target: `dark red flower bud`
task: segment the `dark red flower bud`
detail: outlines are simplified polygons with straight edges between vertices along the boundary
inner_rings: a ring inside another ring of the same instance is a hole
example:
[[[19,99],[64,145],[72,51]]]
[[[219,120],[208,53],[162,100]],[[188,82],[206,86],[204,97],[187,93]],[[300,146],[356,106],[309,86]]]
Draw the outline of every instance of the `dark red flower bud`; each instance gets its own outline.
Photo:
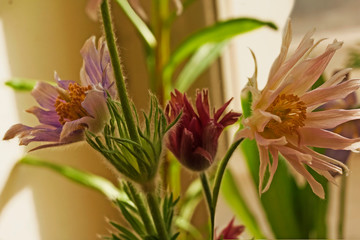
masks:
[[[213,118],[211,119],[208,96],[208,90],[198,91],[196,95],[196,113],[186,96],[177,90],[171,94],[171,98],[165,109],[166,116],[169,123],[173,122],[182,110],[182,115],[179,121],[169,133],[167,146],[170,150],[184,166],[194,171],[202,171],[208,168],[213,163],[217,151],[218,139],[224,128],[236,122],[240,114],[231,111],[221,118],[222,115],[232,99],[225,103],[221,108],[216,111],[214,110]]]
[[[235,218],[233,218],[229,223],[216,238],[216,240],[218,240],[225,239],[223,240],[230,239],[238,239],[238,238],[244,230],[246,228],[242,225],[234,225],[234,222]]]

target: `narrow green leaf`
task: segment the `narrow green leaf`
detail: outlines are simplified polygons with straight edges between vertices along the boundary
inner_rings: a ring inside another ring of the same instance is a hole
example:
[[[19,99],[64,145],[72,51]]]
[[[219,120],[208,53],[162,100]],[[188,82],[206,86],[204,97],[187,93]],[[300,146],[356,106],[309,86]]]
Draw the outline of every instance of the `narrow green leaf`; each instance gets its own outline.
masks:
[[[133,204],[129,199],[126,194],[122,192],[117,188],[108,180],[99,176],[83,171],[67,166],[60,165],[40,160],[34,157],[30,156],[24,156],[18,163],[48,168],[71,180],[81,184],[85,186],[96,190],[102,193],[111,200],[115,200],[117,199],[128,204],[133,205]]]
[[[123,237],[126,237],[126,239],[131,240],[138,240],[138,238],[130,231],[126,228],[114,222],[110,221],[110,224],[114,227],[119,231],[122,233]]]
[[[244,224],[249,231],[255,238],[259,238],[261,239],[265,238],[259,227],[259,226],[253,214],[249,209],[249,208],[237,186],[235,181],[230,171],[226,170],[222,180],[223,182],[221,189],[222,195],[234,213]]]
[[[131,226],[133,230],[141,236],[145,236],[145,232],[144,225],[134,216],[127,210],[125,206],[118,204],[119,207],[124,217]]]
[[[147,44],[151,49],[154,49],[157,43],[155,38],[153,34],[148,27],[132,8],[127,0],[116,0],[116,1],[120,6],[138,31],[139,33]]]
[[[203,29],[197,32],[189,37],[174,51],[164,69],[163,75],[164,81],[171,82],[172,73],[180,63],[193,53],[200,47],[207,43],[218,43],[231,38],[237,35],[245,33],[254,30],[263,26],[267,26],[277,30],[277,28],[274,24],[270,22],[266,22],[254,19],[246,18],[238,18],[220,22],[218,22],[211,26]]]
[[[219,43],[208,43],[202,46],[195,52],[191,58],[186,64],[180,73],[175,83],[175,88],[182,92],[186,92],[191,85],[193,84],[196,79],[208,66],[212,64],[221,53],[221,52],[226,45],[228,41],[224,41]]]
[[[5,86],[6,85],[12,88],[17,91],[32,91],[38,81],[38,80],[29,79],[23,78],[13,78],[5,82]],[[48,83],[52,85],[56,85],[56,83],[48,81],[45,81]]]
[[[175,221],[176,226],[180,229],[188,233],[192,236],[192,239],[200,240],[203,239],[203,238],[200,231],[193,225],[192,226],[191,222],[181,217],[177,217]]]

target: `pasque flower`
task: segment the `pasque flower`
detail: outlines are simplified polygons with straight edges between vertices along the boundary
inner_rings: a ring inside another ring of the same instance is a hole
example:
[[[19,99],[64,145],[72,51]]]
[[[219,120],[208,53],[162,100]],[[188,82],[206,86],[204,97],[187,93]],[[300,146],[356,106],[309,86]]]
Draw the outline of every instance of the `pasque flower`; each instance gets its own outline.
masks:
[[[245,226],[241,225],[234,225],[235,218],[233,218],[229,223],[219,234],[216,238],[216,240],[236,239],[242,234],[245,229]]]
[[[327,103],[320,107],[323,110],[338,109],[336,108],[351,109],[358,108],[358,101],[355,91],[344,98],[331,101]],[[358,118],[357,120],[349,121],[339,125],[332,129],[329,129],[332,131],[348,138],[359,137],[360,131],[360,121]],[[346,164],[348,159],[351,152],[350,150],[343,150],[325,149],[325,155],[329,156],[342,162]],[[349,80],[347,75],[343,81]]]
[[[231,100],[225,103],[221,108],[216,111],[214,110],[214,115],[211,117],[207,90],[198,91],[196,95],[196,104],[197,114],[185,95],[176,90],[171,95],[171,99],[167,105],[165,111],[166,116],[169,123],[174,121],[178,115],[182,112],[182,115],[179,121],[169,133],[167,145],[169,149],[183,165],[192,170],[197,171],[202,171],[208,168],[213,163],[217,151],[218,139],[224,128],[229,125],[235,123],[240,115],[240,113],[230,112],[221,117],[224,112],[226,107],[230,104]]]
[[[309,147],[315,147],[335,149],[342,149],[355,151],[360,147],[359,138],[350,139],[328,130],[348,121],[360,118],[360,111],[356,109],[351,110],[335,109],[320,111],[313,111],[320,106],[330,101],[343,98],[360,87],[360,79],[353,79],[342,82],[349,70],[345,69],[335,74],[327,81],[316,89],[311,90],[312,85],[316,82],[335,53],[341,47],[342,42],[335,41],[327,46],[326,50],[321,55],[309,59],[309,54],[321,41],[316,42],[311,38],[312,32],[306,34],[293,55],[288,56],[288,51],[291,40],[291,25],[289,22],[284,35],[280,54],[273,64],[269,76],[267,84],[262,91],[258,90],[256,82],[256,72],[249,82],[247,89],[251,91],[253,100],[251,105],[252,115],[243,121],[244,128],[236,134],[238,138],[248,138],[256,140],[260,155],[259,186],[259,192],[265,192],[269,187],[277,167],[278,161],[278,154],[281,153],[291,166],[298,172],[303,175],[310,185],[314,193],[324,199],[324,191],[322,187],[307,170],[306,165],[331,181],[335,181],[330,173],[342,173],[346,167],[343,163],[314,151]],[[263,180],[267,167],[270,174],[267,184],[263,189]],[[272,162],[269,156],[269,152],[272,157]]]
[[[38,118],[40,125],[32,127],[21,124],[16,124],[9,129],[4,136],[4,141],[18,136],[20,139],[20,145],[27,145],[32,142],[48,142],[45,144],[31,150],[48,147],[67,144],[78,141],[84,140],[84,130],[87,129],[92,132],[100,132],[109,118],[109,114],[106,103],[107,94],[116,97],[116,90],[114,85],[113,74],[108,51],[106,44],[101,38],[98,43],[98,49],[95,45],[95,37],[91,37],[86,42],[81,50],[83,60],[83,66],[80,73],[81,85],[73,81],[67,80],[61,80],[55,72],[55,78],[57,87],[45,82],[38,82],[31,93],[40,106],[34,106],[26,111],[33,114]]]

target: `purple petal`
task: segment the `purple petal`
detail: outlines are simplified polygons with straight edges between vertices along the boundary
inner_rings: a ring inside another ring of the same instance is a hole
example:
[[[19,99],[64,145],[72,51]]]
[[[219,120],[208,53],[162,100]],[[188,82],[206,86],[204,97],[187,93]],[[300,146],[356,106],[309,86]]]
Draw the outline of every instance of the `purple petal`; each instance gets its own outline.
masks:
[[[55,110],[55,102],[58,96],[59,95],[57,90],[56,87],[44,82],[38,82],[34,88],[32,92],[32,95],[39,104],[41,106],[44,108],[51,110]]]
[[[9,128],[8,130],[5,134],[3,138],[3,140],[8,140],[14,138],[14,137],[30,130],[31,129],[32,129],[31,127],[23,125],[24,124],[16,124]]]
[[[62,126],[60,122],[59,121],[59,117],[55,111],[47,111],[35,106],[27,110],[26,111],[35,115],[38,119],[40,123],[50,125],[56,127],[60,127]]]
[[[109,119],[110,118],[110,114],[106,103],[106,99],[103,94],[103,92],[95,90],[90,90],[87,94],[83,102],[82,101],[82,106],[92,117],[92,119],[88,120],[87,123],[88,126],[90,131],[95,133],[101,131]]]
[[[57,73],[55,71],[54,76],[54,78],[58,85],[60,87],[66,90],[68,89],[69,85],[70,84],[74,84],[77,82],[70,80],[61,80]]]
[[[102,78],[102,70],[100,64],[100,57],[95,44],[95,36],[93,36],[87,40],[84,45],[80,52],[84,60],[83,65],[81,72],[83,72],[82,76],[86,78],[85,79],[81,78],[83,85],[96,85],[101,82]]]

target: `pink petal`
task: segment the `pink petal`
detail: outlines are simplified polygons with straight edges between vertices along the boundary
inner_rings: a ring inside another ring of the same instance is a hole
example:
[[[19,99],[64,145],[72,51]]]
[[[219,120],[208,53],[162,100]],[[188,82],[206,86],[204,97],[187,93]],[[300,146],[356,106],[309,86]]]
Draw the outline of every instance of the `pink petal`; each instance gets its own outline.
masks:
[[[329,129],[334,128],[339,125],[346,122],[357,119],[360,119],[360,109],[347,110],[341,109],[331,109],[333,110],[328,110],[315,112],[311,112],[307,114],[307,117],[304,123],[306,127],[313,128],[318,128]]]
[[[348,69],[344,69],[340,71],[339,71],[336,73],[329,79],[320,86],[318,87],[320,88],[324,88],[335,85],[339,84],[341,81],[345,79],[347,74],[349,74],[352,69],[350,68],[346,68]]]
[[[270,164],[268,152],[268,149],[258,144],[258,147],[260,159],[259,176],[259,194],[260,196],[262,192],[263,193],[262,187],[266,169],[269,164]]]
[[[309,92],[305,93],[304,95],[300,97],[300,100],[304,102],[307,106],[308,107],[307,111],[311,111],[315,108],[322,104],[332,100],[344,98],[345,97],[352,92],[356,91],[360,86],[360,79],[352,79],[338,85],[329,87],[327,88],[318,88]]]
[[[269,148],[273,161],[270,167],[269,166],[269,171],[270,175],[266,185],[264,189],[263,188],[262,193],[266,192],[270,187],[272,181],[275,173],[277,169],[278,163],[278,150],[271,147]]]
[[[271,89],[274,90],[280,85],[281,81],[294,66],[313,45],[313,39],[310,37],[312,36],[314,31],[311,31],[306,34],[293,55],[287,60],[283,63],[281,65],[276,72],[272,70],[267,84],[263,91],[266,91]],[[281,48],[288,48],[288,46],[284,46]],[[291,41],[291,38],[287,40],[287,41]],[[291,29],[288,30],[291,31]],[[288,44],[290,43],[285,43]]]
[[[285,145],[287,144],[287,140],[286,140],[285,136],[283,136],[279,138],[270,139],[262,137],[259,133],[255,132],[255,139],[258,144],[262,146],[270,146]]]
[[[305,127],[299,129],[300,139],[300,143],[301,145],[317,147],[324,148],[329,148],[333,149],[338,150],[342,149],[347,150],[357,151],[360,147],[360,138],[350,139],[342,136],[333,132],[321,129],[315,128],[309,128]]]
[[[284,154],[286,153],[282,152],[281,153],[295,169],[297,172],[304,176],[307,181],[310,185],[314,193],[324,200],[325,197],[325,193],[323,188],[321,184],[316,181],[313,177],[299,161],[292,155]]]
[[[296,81],[292,81],[292,84],[285,88],[283,93],[293,94],[300,96],[304,94],[318,79],[323,72],[326,67],[333,56],[336,50],[337,50],[341,47],[342,43],[335,40],[334,43],[329,45],[326,50],[323,54],[315,58],[305,60],[300,63],[292,70],[290,74]]]

